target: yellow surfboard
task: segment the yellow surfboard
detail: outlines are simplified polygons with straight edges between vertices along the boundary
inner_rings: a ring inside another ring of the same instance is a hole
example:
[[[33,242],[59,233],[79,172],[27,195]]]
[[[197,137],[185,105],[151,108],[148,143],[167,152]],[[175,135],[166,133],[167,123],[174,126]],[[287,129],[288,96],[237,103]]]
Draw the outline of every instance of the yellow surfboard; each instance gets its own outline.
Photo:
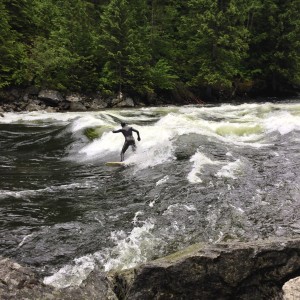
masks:
[[[125,166],[127,165],[123,162],[106,162],[107,167],[108,166],[117,167],[121,166]]]

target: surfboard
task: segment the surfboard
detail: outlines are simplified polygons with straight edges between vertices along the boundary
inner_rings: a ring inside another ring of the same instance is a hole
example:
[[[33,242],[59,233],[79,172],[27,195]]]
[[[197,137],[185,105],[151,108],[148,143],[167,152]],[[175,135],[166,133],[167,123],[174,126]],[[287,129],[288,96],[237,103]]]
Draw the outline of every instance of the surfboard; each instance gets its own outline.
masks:
[[[117,167],[121,166],[125,166],[127,165],[123,162],[106,162],[106,165],[109,166]]]

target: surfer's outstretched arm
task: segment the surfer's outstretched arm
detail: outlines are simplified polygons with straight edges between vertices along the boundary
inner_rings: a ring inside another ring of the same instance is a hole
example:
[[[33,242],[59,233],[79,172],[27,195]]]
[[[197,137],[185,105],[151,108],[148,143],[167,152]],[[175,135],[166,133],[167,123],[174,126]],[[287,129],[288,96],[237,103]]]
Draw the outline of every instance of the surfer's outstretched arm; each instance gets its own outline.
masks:
[[[122,129],[118,129],[120,130],[114,130],[111,132],[115,133],[119,133],[122,132]]]
[[[136,132],[138,137],[138,141],[142,140],[141,139],[140,136],[139,131],[133,128],[132,127],[132,131]]]

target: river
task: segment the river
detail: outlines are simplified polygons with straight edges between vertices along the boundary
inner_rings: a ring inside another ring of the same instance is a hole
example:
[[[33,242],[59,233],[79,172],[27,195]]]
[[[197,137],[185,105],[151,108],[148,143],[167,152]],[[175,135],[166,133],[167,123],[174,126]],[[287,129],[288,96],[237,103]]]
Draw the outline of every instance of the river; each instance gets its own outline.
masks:
[[[271,237],[292,237],[300,234],[300,102],[295,100],[278,103],[267,102],[236,105],[205,106],[159,107],[88,112],[50,113],[44,112],[4,113],[4,117],[0,117],[0,254],[36,268],[46,283],[58,287],[77,285],[91,272],[96,265],[106,271],[127,268],[168,254],[197,242],[249,241]],[[112,130],[120,128],[120,121],[124,121],[140,131],[141,139],[134,154],[130,149],[125,153],[125,167],[106,166],[105,161],[119,161],[124,138],[121,134],[113,134]]]

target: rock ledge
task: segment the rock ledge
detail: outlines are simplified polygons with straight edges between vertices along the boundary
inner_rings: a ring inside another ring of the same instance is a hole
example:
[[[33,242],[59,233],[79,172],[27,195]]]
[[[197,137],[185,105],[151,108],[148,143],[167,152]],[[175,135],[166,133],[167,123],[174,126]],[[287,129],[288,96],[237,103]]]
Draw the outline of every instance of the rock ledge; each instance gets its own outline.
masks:
[[[257,299],[281,299],[292,300],[295,295],[299,295],[299,278],[293,280],[285,285],[287,281],[300,275],[300,238],[288,239],[258,241],[246,243],[225,243],[213,245],[207,244],[196,244],[166,257],[127,270],[105,273],[95,267],[88,277],[80,286],[57,289],[44,285],[42,281],[32,269],[21,265],[7,258],[0,258],[0,299],[59,299],[64,300],[71,299],[82,300],[80,299],[123,300],[128,299],[132,300],[139,299],[147,300],[158,299],[236,299],[250,300]]]

